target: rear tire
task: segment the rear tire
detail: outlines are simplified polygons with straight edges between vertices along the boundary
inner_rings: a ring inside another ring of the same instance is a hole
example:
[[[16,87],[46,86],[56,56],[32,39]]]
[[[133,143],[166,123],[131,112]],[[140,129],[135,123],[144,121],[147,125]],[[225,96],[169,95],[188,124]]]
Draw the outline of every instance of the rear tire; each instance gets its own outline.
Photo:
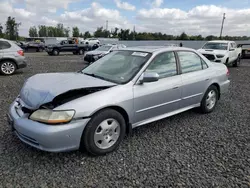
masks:
[[[211,113],[213,111],[217,104],[219,96],[219,93],[217,87],[215,85],[211,85],[207,90],[201,102],[200,108],[202,113]]]
[[[116,150],[123,139],[125,135],[126,131],[126,123],[122,115],[118,112],[112,109],[106,109],[99,112],[93,116],[86,126],[83,132],[81,140],[80,148],[81,150],[85,150],[93,155],[103,155],[113,151]]]
[[[15,63],[16,62],[10,61],[12,60],[8,60],[0,62],[0,73],[4,75],[10,75],[14,74],[17,69],[17,67]]]

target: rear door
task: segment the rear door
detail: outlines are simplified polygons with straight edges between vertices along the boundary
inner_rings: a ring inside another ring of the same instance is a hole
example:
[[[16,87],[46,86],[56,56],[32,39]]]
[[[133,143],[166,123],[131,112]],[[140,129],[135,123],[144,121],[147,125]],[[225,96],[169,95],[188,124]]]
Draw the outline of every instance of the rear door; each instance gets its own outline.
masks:
[[[204,60],[197,54],[195,52],[189,51],[177,51],[180,67],[182,83],[181,91],[182,99],[180,103],[180,108],[183,108],[198,104],[201,102],[203,95],[207,88],[209,83],[210,77],[210,73],[209,75],[206,71],[208,67]]]

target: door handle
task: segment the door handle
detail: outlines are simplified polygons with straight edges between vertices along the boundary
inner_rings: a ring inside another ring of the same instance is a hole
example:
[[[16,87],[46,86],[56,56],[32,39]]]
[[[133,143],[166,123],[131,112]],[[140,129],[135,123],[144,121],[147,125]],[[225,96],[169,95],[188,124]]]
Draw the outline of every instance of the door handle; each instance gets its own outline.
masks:
[[[205,81],[209,81],[209,78],[205,80]]]
[[[180,87],[177,86],[172,89],[178,89]]]

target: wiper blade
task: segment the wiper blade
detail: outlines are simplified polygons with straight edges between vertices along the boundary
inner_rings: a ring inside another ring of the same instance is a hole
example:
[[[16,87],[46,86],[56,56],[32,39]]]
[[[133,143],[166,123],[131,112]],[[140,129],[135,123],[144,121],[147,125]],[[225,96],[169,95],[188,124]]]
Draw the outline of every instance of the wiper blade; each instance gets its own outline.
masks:
[[[91,73],[83,73],[83,74],[97,78],[107,81],[115,83],[114,82],[114,81],[101,76]]]

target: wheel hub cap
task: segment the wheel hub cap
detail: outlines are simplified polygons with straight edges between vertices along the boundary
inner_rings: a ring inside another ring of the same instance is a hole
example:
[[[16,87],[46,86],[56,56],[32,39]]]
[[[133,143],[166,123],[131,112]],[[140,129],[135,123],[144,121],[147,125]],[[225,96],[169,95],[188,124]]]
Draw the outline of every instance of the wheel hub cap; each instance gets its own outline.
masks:
[[[120,125],[118,121],[114,119],[110,118],[105,120],[99,124],[94,134],[94,141],[97,147],[101,149],[107,149],[114,145],[119,138],[120,134]]]
[[[211,109],[215,106],[217,98],[216,100],[216,94],[214,90],[211,90],[208,94],[206,100],[206,105],[209,110]]]
[[[1,68],[2,72],[4,72],[6,74],[12,74],[14,72],[15,68],[13,64],[8,62],[6,62],[2,64]]]

